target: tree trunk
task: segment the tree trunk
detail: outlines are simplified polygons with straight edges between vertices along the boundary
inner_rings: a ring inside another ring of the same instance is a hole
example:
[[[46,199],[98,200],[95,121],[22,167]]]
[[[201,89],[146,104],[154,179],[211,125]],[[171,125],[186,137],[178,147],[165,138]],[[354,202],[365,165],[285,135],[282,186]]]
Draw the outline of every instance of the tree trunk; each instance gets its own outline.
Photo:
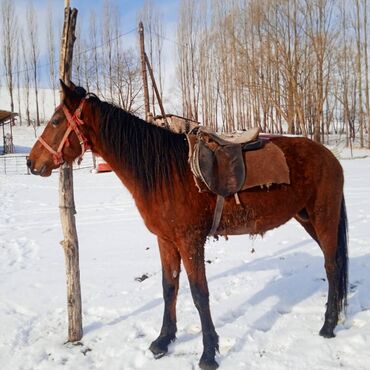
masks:
[[[362,85],[362,68],[361,64],[362,62],[361,57],[362,59],[361,36],[361,32],[360,9],[360,5],[359,0],[356,0],[356,33],[357,55],[357,63],[358,85],[359,111],[359,126],[360,146],[363,147],[364,145],[364,133],[363,110],[363,106]]]
[[[364,47],[365,69],[365,90],[366,106],[367,118],[368,140],[368,147],[370,150],[370,108],[369,87],[369,79],[368,46],[368,40],[367,35],[368,37],[367,31],[368,33],[367,24],[367,0],[364,0]]]

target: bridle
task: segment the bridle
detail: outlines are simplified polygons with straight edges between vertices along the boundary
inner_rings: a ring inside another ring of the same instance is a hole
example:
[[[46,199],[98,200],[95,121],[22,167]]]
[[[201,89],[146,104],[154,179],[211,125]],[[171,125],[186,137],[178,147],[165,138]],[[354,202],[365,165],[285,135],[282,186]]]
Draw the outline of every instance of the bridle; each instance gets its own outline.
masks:
[[[42,138],[41,134],[37,140],[53,155],[54,163],[57,165],[64,163],[63,155],[62,153],[64,146],[69,146],[69,136],[73,130],[78,139],[81,146],[81,153],[79,157],[79,161],[81,161],[84,154],[90,147],[88,140],[78,127],[86,123],[80,118],[81,116],[82,110],[86,100],[86,98],[83,98],[77,109],[76,109],[72,115],[68,109],[63,103],[59,105],[56,109],[57,110],[61,108],[63,111],[67,121],[67,129],[56,151]]]

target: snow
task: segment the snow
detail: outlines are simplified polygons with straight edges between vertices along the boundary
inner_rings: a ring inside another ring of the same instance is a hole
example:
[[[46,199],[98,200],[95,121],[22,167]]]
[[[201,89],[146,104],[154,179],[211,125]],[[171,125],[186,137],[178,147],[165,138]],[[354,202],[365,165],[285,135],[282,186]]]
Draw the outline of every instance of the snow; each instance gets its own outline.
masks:
[[[196,369],[202,350],[202,343],[199,318],[191,298],[185,272],[182,272],[177,308],[178,322],[177,340],[170,346],[168,355],[156,361],[147,348],[160,332],[163,309],[160,260],[155,237],[145,227],[135,207],[131,196],[112,173],[92,174],[87,168],[74,172],[76,215],[79,238],[84,330],[84,336],[80,345],[65,344],[67,332],[64,257],[60,242],[62,238],[58,210],[58,172],[46,179],[35,176],[19,175],[7,176],[0,174],[0,328],[0,370],[57,369],[151,369],[155,370]],[[262,237],[252,239],[247,236],[208,241],[206,247],[207,270],[213,319],[220,338],[220,354],[216,357],[222,369],[280,370],[293,369],[370,369],[370,285],[369,280],[370,258],[370,170],[370,157],[353,160],[342,160],[346,178],[345,191],[349,221],[350,289],[347,317],[336,328],[336,338],[326,340],[317,334],[323,323],[327,290],[322,254],[319,248],[294,220]],[[30,146],[34,140],[32,129],[18,128],[18,146]],[[147,273],[148,278],[141,282],[134,279]]]

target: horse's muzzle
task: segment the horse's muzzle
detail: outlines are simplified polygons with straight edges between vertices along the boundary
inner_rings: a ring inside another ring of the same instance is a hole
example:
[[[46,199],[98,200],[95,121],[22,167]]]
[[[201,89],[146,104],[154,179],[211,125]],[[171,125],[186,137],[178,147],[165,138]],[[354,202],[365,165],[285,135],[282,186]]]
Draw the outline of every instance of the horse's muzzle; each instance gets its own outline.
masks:
[[[46,165],[43,165],[40,170],[34,168],[34,162],[32,160],[28,159],[27,158],[27,163],[26,161],[27,166],[32,174],[35,175],[37,175],[44,176],[46,172]]]

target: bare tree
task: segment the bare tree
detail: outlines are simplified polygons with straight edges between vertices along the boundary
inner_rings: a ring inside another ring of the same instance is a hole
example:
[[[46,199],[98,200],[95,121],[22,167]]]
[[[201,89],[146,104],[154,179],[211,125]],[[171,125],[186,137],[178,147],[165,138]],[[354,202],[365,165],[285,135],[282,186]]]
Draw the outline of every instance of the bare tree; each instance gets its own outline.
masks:
[[[55,23],[53,13],[53,9],[51,1],[49,0],[48,4],[47,17],[48,22],[47,25],[47,37],[48,51],[49,73],[49,78],[50,86],[53,92],[53,102],[55,108],[56,106],[56,102],[57,82],[56,51],[55,28]]]
[[[93,9],[90,13],[89,24],[89,28],[90,42],[89,42],[91,50],[92,72],[94,76],[93,80],[95,81],[95,91],[99,94],[101,89],[100,85],[100,65],[99,63],[100,57],[98,49],[98,28],[97,24],[96,15]]]
[[[1,4],[2,38],[3,60],[5,69],[6,83],[10,98],[10,108],[13,113],[14,110],[14,73],[13,69],[15,61],[14,61],[16,49],[17,41],[17,24],[13,2],[10,0],[2,0]],[[12,121],[10,126],[15,125],[12,117]]]
[[[104,0],[104,7],[102,21],[102,38],[104,46],[103,50],[104,66],[104,74],[105,88],[108,90],[103,93],[109,96],[110,101],[114,102],[113,83],[113,63],[114,54],[113,33],[114,35],[113,25],[111,21],[114,13],[119,11],[116,5],[112,4],[111,0]]]
[[[83,85],[82,84],[83,68],[83,60],[84,48],[85,48],[83,39],[82,26],[81,27],[82,22],[80,21],[76,26],[75,35],[76,33],[76,39],[74,45],[73,66],[73,80],[76,81],[79,86]]]
[[[369,66],[368,43],[368,32],[369,32],[367,19],[368,13],[367,0],[364,0],[363,8],[364,8],[364,43],[364,48],[365,70],[365,92],[366,104],[367,120],[368,142],[368,147],[370,150],[370,110],[369,87]]]
[[[178,67],[184,115],[195,118],[195,112],[201,111],[203,121],[209,125],[213,119],[227,131],[259,125],[264,131],[293,133],[311,137],[318,141],[328,140],[330,132],[343,132],[345,121],[349,132],[354,135],[354,122],[360,119],[359,109],[360,101],[360,76],[365,82],[367,55],[364,68],[356,68],[359,59],[363,64],[365,39],[355,35],[361,27],[354,27],[355,32],[341,29],[343,21],[347,29],[349,7],[342,2],[331,0],[231,0],[227,2],[219,0],[202,0],[197,2],[190,0],[181,0],[178,27]],[[362,49],[360,53],[354,49],[353,41],[360,40]],[[363,4],[361,13],[367,13],[366,0],[353,0]],[[361,53],[360,59],[355,56]]]
[[[358,114],[359,120],[359,126],[360,146],[363,147],[364,145],[364,124],[363,117],[364,119],[363,110],[363,102],[362,79],[362,58],[361,35],[361,20],[360,11],[361,5],[359,0],[355,0],[356,16],[356,34],[357,56],[356,60],[357,68],[358,88],[359,110]]]
[[[118,98],[118,104],[124,109],[129,112],[138,113],[141,108],[139,105],[135,104],[142,89],[142,84],[140,75],[139,62],[138,57],[132,48],[127,50],[122,52],[120,56],[120,61],[119,68],[116,64],[115,74],[114,83]]]
[[[23,79],[22,80],[24,95],[23,100],[24,98],[24,103],[26,111],[26,113],[27,126],[31,126],[30,107],[30,65],[28,61],[28,55],[26,50],[26,46],[23,29],[22,28],[20,35],[20,40],[22,56],[22,65],[23,71],[22,75]]]
[[[162,75],[163,59],[162,61],[164,32],[163,25],[163,16],[155,6],[152,0],[146,0],[138,15],[139,20],[143,23],[145,30],[145,49],[154,73],[157,84],[159,86],[160,98],[163,99],[163,79]],[[154,89],[152,85],[151,104],[152,105],[151,112],[155,115],[156,113],[156,102]]]
[[[38,31],[36,15],[34,7],[32,1],[27,8],[27,26],[29,46],[30,50],[29,51],[31,56],[31,60],[30,65],[31,63],[33,82],[35,95],[36,117],[36,125],[39,126],[40,124],[39,106],[39,102],[38,93],[39,95],[38,87],[39,77],[38,73],[39,53],[39,46]]]
[[[199,112],[200,93],[199,90],[199,62],[199,37],[200,39],[199,29],[200,21],[198,12],[201,1],[191,0],[183,0],[180,4],[180,10],[177,33],[179,62],[178,67],[179,78],[181,86],[183,115],[186,117],[196,121],[198,120]]]
[[[16,63],[15,68],[16,66],[16,75],[17,91],[18,111],[19,124],[22,125],[23,121],[22,111],[21,106],[21,86],[20,88],[21,80],[21,51],[20,40],[18,36],[16,47],[16,57],[15,59]]]
[[[313,76],[315,84],[315,90],[314,100],[315,104],[314,131],[314,139],[317,141],[324,141],[325,125],[324,109],[325,103],[328,98],[328,87],[331,80],[332,67],[331,62],[332,51],[335,44],[334,39],[336,33],[332,31],[333,24],[331,18],[333,12],[334,4],[333,0],[322,0],[314,2],[307,0],[303,12],[306,16],[309,22],[307,31],[310,42],[309,46],[313,53],[314,60],[313,61],[315,67],[313,72]]]

